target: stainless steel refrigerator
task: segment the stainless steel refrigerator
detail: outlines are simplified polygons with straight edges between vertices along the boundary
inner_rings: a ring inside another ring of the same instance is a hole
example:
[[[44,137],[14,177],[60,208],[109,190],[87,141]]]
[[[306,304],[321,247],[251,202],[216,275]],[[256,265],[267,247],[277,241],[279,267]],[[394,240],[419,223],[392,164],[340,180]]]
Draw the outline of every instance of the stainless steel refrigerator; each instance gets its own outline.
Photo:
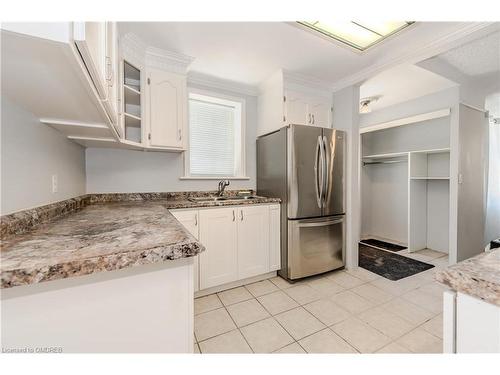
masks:
[[[289,125],[275,132],[257,138],[257,193],[264,196],[281,198],[281,269],[279,275],[290,280],[297,279],[318,274],[343,267],[345,263],[345,196],[344,180],[345,172],[345,132],[333,129],[299,125]]]

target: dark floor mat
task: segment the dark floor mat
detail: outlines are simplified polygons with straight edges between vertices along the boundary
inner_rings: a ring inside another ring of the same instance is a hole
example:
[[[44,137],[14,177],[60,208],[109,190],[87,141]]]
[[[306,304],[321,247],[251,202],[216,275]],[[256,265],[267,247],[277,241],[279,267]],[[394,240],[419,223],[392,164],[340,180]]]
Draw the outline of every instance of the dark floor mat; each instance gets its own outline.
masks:
[[[366,245],[372,245],[383,249],[386,250],[395,252],[400,251],[406,249],[406,247],[388,242],[370,238],[371,239],[364,239],[359,242]]]
[[[395,281],[424,271],[432,268],[435,266],[416,260],[396,254],[374,248],[361,244],[359,246],[359,266],[388,279]]]

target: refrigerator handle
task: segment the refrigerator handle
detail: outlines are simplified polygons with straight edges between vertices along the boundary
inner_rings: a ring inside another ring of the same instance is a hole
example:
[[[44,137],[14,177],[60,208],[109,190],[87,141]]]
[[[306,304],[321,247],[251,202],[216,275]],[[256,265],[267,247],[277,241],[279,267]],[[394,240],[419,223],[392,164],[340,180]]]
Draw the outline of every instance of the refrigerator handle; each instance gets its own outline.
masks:
[[[322,147],[324,156],[323,161],[323,175],[322,182],[323,180],[322,195],[322,203],[323,207],[326,207],[327,196],[329,187],[329,158],[327,152],[327,140],[326,136],[322,136]]]
[[[315,153],[315,164],[314,168],[315,174],[315,178],[316,196],[318,207],[321,208],[322,206],[322,200],[323,178],[323,153],[321,143],[321,136],[318,136]],[[321,167],[321,175],[319,172],[319,167]],[[321,181],[320,179],[321,176]]]

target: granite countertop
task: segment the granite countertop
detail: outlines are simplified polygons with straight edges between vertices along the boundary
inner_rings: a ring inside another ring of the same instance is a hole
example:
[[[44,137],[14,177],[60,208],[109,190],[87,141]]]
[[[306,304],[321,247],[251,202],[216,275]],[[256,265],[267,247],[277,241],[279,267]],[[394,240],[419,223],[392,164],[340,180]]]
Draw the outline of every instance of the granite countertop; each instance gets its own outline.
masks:
[[[279,202],[279,199],[266,198],[260,197],[252,200],[209,202],[192,202],[186,199],[130,200],[116,200],[111,202],[102,197],[87,206],[36,226],[25,233],[11,235],[2,240],[0,269],[1,275],[1,288],[6,288],[77,276],[178,259],[193,256],[205,249],[175,218],[168,209],[208,207]]]
[[[441,270],[436,273],[436,279],[440,282],[447,285],[456,291],[478,298],[495,305],[500,306],[500,248],[489,252],[486,252]]]

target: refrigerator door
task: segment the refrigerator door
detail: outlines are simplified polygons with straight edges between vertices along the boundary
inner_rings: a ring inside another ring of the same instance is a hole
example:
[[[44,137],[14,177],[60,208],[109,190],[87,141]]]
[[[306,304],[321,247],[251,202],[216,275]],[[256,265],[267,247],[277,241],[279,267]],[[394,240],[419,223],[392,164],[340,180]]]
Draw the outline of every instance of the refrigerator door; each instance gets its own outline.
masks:
[[[324,161],[324,148],[321,147],[322,141],[322,129],[308,126],[296,125],[291,125],[288,130],[287,164],[288,174],[288,218],[293,219],[313,217],[317,217],[322,215],[321,189],[324,187]]]
[[[344,215],[312,219],[288,220],[288,264],[287,277],[292,280],[325,272],[339,268],[344,266]]]
[[[344,160],[345,150],[345,132],[337,130],[323,128],[323,143],[325,158],[325,163],[324,170],[325,172],[323,194],[322,198],[323,204],[323,214],[324,216],[345,214],[345,190],[344,186],[345,166]]]

